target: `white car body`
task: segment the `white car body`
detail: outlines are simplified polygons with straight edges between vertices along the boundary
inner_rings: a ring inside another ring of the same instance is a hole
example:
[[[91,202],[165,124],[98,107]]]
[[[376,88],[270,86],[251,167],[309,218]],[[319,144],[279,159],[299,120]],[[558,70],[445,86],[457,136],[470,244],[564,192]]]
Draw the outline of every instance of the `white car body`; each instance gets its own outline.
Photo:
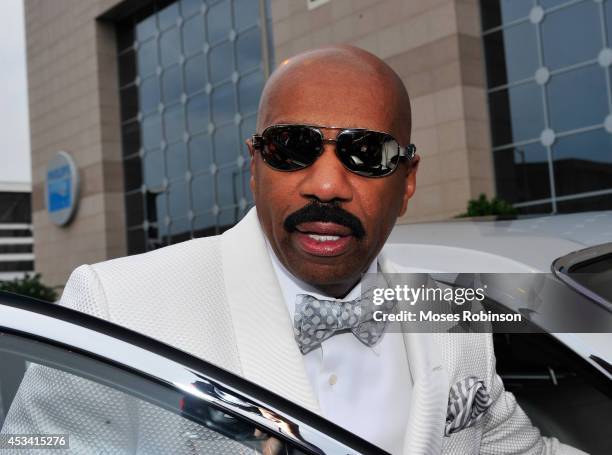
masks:
[[[460,273],[551,273],[553,261],[572,252],[596,245],[612,242],[612,211],[602,211],[498,221],[483,221],[472,219],[460,219],[452,221],[396,225],[388,241],[391,258],[405,263],[408,256],[416,272]],[[609,333],[553,333],[556,338],[587,360],[593,354],[612,364],[612,326]]]

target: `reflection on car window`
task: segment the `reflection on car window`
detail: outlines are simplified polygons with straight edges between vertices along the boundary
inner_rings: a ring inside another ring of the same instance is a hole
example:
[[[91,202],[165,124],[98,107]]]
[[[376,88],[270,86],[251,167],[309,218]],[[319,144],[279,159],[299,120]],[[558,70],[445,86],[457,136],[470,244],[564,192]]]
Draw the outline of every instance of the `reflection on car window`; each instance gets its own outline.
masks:
[[[11,335],[0,333],[0,407],[0,425],[2,434],[68,434],[71,453],[149,454],[245,454],[262,453],[271,454],[301,453],[244,420],[235,417],[180,392],[95,360],[39,343],[38,352],[22,355],[16,347],[20,345],[30,346],[34,342]],[[64,365],[71,365],[71,372],[64,371]],[[0,454],[14,452],[0,448]],[[38,358],[41,363],[26,361]],[[34,454],[44,453],[37,449]]]
[[[612,254],[607,254],[594,259],[576,264],[569,269],[568,275],[577,282],[591,291],[610,302],[612,302]]]

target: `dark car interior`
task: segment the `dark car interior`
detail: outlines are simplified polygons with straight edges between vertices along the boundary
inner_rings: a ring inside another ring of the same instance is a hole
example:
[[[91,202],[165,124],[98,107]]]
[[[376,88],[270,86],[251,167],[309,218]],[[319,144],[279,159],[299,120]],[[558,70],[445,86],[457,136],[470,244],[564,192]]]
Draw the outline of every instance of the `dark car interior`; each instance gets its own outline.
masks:
[[[502,378],[507,391],[512,392],[535,426],[539,428],[543,435],[556,437],[563,442],[591,454],[609,454],[612,450],[612,388],[601,372],[548,334],[537,333],[533,334],[494,334],[494,339],[498,373]],[[605,369],[611,367],[599,358],[599,365]]]

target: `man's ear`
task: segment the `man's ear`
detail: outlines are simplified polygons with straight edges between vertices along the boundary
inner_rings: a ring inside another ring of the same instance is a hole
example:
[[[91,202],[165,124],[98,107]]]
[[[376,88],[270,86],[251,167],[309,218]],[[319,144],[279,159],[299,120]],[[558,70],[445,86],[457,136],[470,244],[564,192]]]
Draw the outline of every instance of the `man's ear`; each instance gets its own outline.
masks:
[[[256,185],[255,174],[255,151],[253,147],[252,138],[248,138],[245,142],[248,148],[250,157],[250,161],[249,165],[250,173],[249,186],[253,196],[255,199],[255,189]]]
[[[405,167],[406,171],[405,178],[405,188],[403,196],[402,205],[399,216],[403,216],[406,212],[408,204],[409,199],[414,195],[416,188],[416,177],[420,160],[420,155],[415,155],[409,164],[408,162]]]
[[[252,159],[254,155],[254,150],[252,140],[252,138],[250,137],[244,141],[247,146],[249,151],[249,155],[250,155]]]

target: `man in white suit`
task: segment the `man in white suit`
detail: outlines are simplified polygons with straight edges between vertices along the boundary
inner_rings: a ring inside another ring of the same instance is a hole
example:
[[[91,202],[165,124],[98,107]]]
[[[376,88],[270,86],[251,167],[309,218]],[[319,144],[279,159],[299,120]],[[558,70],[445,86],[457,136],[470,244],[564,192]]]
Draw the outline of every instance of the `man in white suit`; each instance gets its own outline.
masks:
[[[411,124],[410,100],[400,79],[383,61],[365,51],[346,46],[330,46],[301,54],[283,62],[267,82],[261,98],[256,135],[247,142],[251,155],[251,186],[256,206],[233,228],[219,236],[193,240],[140,255],[79,267],[71,274],[60,304],[101,317],[154,337],[235,372],[341,425],[393,454],[430,453],[536,454],[579,453],[553,438],[542,438],[497,376],[491,334],[416,334],[398,330],[364,331],[355,299],[359,296],[361,276],[366,272],[401,272],[413,264],[396,264],[388,260],[383,247],[396,219],[404,214],[415,189],[419,158],[410,144]],[[484,403],[475,418],[459,422],[449,418],[449,396],[461,382]],[[43,419],[29,410],[37,405],[25,397],[12,407],[13,422],[28,421],[29,428],[41,428]],[[304,321],[324,325],[328,323],[347,330],[312,332]],[[78,419],[63,415],[61,428],[78,428]],[[15,424],[11,428],[14,433],[26,427]]]

